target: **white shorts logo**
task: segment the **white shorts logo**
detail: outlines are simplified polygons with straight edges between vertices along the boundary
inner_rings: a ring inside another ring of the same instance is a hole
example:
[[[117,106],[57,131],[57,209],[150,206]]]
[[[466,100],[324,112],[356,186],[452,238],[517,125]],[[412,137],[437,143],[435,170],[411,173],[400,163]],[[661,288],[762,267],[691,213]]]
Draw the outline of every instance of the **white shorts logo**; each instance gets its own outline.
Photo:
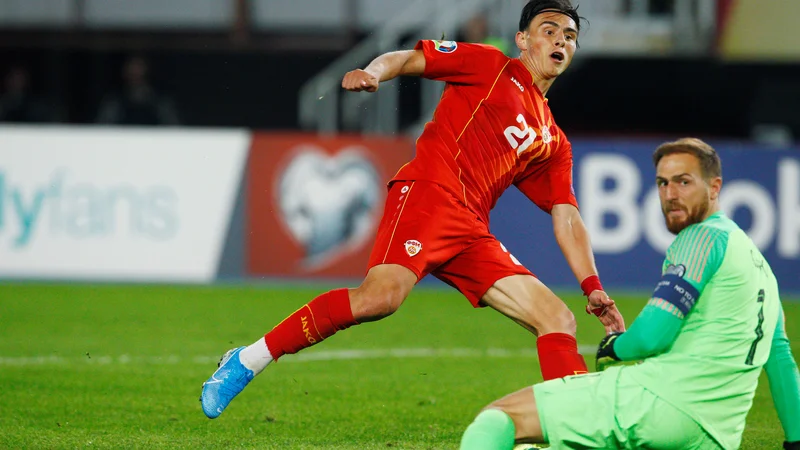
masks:
[[[419,241],[415,240],[409,240],[404,243],[405,250],[408,255],[412,257],[419,253],[422,249],[422,245]]]

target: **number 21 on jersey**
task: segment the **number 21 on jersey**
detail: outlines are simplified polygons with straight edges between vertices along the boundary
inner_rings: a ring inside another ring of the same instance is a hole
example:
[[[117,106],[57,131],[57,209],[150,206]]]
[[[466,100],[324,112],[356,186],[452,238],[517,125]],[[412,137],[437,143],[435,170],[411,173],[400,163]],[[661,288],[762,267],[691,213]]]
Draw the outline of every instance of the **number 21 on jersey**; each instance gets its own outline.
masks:
[[[517,153],[519,155],[530,147],[533,143],[537,135],[534,129],[528,126],[524,117],[523,114],[519,114],[516,119],[519,125],[520,126],[509,126],[504,130],[504,134],[509,144]]]

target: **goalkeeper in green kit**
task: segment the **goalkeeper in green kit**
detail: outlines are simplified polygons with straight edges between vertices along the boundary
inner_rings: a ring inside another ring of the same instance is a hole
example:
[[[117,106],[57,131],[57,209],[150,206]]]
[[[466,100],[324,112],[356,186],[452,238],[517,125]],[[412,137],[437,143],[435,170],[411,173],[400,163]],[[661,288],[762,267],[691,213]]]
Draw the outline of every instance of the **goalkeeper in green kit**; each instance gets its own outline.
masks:
[[[656,181],[667,228],[677,236],[666,254],[661,277],[649,302],[627,331],[605,336],[596,355],[599,372],[547,381],[509,395],[486,407],[466,430],[461,441],[461,450],[511,449],[517,442],[546,442],[554,449],[629,448],[666,449],[738,449],[762,368],[766,369],[773,400],[785,433],[784,449],[800,450],[800,376],[787,339],[777,282],[767,261],[746,234],[718,209],[722,183],[720,159],[713,148],[699,139],[688,138],[661,145],[655,152]],[[634,365],[619,365],[621,361],[642,361]]]

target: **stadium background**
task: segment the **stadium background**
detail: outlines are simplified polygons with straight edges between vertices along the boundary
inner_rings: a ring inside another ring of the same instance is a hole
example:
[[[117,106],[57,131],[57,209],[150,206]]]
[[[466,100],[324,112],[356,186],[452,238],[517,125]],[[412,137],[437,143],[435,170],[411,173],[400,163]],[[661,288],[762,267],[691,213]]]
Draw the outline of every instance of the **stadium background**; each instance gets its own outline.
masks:
[[[414,153],[413,143],[441,93],[440,84],[412,78],[385,83],[376,95],[341,93],[340,76],[385,51],[411,47],[419,37],[491,42],[511,54],[522,0],[0,0],[0,380],[17,387],[9,399],[14,415],[0,419],[0,442],[9,447],[251,446],[265,448],[452,448],[460,430],[477,408],[501,394],[539,379],[531,339],[501,318],[468,310],[457,295],[428,279],[392,320],[344,335],[308,351],[307,365],[280,365],[274,378],[295,380],[267,407],[261,400],[272,392],[268,381],[257,385],[228,422],[203,423],[193,396],[225,346],[246,344],[320,291],[341,284],[353,286],[362,275],[385,194],[384,182]],[[574,63],[548,93],[556,120],[574,143],[576,192],[592,238],[602,279],[632,321],[656,278],[670,237],[664,228],[653,189],[650,153],[661,141],[689,135],[708,139],[722,153],[726,183],[722,205],[764,250],[785,294],[789,335],[798,354],[800,238],[800,31],[790,20],[800,14],[800,2],[774,0],[582,0],[579,12],[588,19]],[[580,312],[579,290],[552,236],[548,217],[512,188],[492,213],[492,229],[505,246]],[[745,439],[746,448],[774,448],[781,434],[763,385]],[[340,413],[296,409],[312,387]],[[600,336],[597,325],[580,316],[579,340],[588,355]],[[375,390],[341,396],[354,372]],[[420,373],[439,374],[414,384]],[[256,416],[264,434],[247,421]]]

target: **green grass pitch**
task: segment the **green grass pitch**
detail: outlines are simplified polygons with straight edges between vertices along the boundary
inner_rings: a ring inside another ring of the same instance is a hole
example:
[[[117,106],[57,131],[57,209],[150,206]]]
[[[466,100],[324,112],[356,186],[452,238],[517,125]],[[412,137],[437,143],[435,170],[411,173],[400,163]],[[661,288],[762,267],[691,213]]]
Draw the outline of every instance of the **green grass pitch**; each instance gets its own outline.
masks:
[[[213,372],[219,355],[233,346],[249,344],[323,289],[298,289],[263,286],[224,286],[220,287],[0,284],[0,448],[195,448],[326,449],[457,449],[461,433],[480,408],[496,398],[541,380],[532,335],[490,309],[474,310],[456,291],[418,288],[396,314],[384,320],[352,328],[309,350],[283,358],[255,380],[218,420],[205,419],[198,401],[202,382]],[[767,379],[763,375],[744,435],[744,449],[779,448],[783,435],[769,396]],[[603,333],[600,323],[580,311],[585,300],[574,292],[565,297],[578,318],[578,341],[585,346],[596,345]],[[796,356],[800,351],[800,304],[785,300],[789,333]],[[644,304],[645,296],[615,297],[629,324]]]

